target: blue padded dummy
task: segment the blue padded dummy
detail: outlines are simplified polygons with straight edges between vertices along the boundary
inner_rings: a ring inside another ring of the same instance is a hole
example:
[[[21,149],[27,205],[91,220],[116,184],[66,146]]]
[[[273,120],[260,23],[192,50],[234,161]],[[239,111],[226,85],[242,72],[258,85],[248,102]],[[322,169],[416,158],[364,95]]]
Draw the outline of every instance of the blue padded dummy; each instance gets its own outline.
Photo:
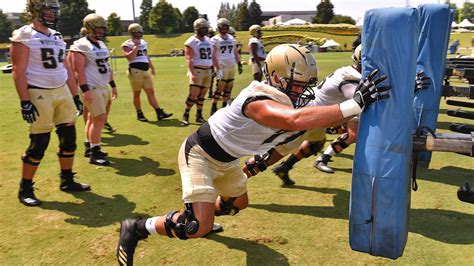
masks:
[[[350,247],[355,250],[394,259],[402,255],[408,237],[408,218],[410,206],[410,190],[412,143],[412,130],[414,86],[419,30],[419,15],[415,8],[381,8],[367,11],[365,15],[362,34],[362,66],[364,79],[373,69],[380,69],[379,75],[383,74],[389,76],[383,85],[391,85],[390,98],[373,104],[361,114],[353,169],[349,219]]]
[[[451,27],[452,13],[448,5],[436,4],[427,4],[418,6],[420,17],[420,31],[417,64],[417,71],[423,70],[427,76],[431,78],[431,84],[428,89],[422,90],[415,94],[413,114],[414,114],[414,129],[421,127],[428,127],[434,131],[436,128],[442,89],[442,84],[445,68],[445,61]],[[427,168],[431,159],[431,151],[418,152],[418,159],[419,165]]]

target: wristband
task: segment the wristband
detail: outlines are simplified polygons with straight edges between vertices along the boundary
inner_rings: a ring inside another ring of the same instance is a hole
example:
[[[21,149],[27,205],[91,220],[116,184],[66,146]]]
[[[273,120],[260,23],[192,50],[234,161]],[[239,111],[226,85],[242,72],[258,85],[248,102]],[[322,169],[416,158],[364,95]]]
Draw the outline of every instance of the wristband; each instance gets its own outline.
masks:
[[[357,115],[361,113],[362,111],[362,109],[356,101],[352,99],[342,102],[339,106],[339,107],[344,118]]]
[[[87,84],[84,84],[80,85],[80,90],[84,93],[88,91],[89,91],[89,86]]]
[[[116,86],[116,84],[114,80],[111,80],[109,83],[109,85],[112,87],[110,88],[115,88]]]

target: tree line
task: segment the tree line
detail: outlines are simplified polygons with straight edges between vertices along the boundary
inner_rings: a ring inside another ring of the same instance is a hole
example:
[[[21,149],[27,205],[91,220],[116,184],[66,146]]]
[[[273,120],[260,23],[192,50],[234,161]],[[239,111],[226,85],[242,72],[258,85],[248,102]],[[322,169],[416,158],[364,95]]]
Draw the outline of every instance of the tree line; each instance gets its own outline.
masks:
[[[206,15],[202,14],[193,6],[189,6],[181,14],[181,11],[165,0],[161,0],[154,6],[152,0],[142,0],[140,8],[141,12],[137,22],[142,25],[146,34],[165,34],[193,32],[193,21],[202,16],[207,19]],[[262,11],[260,6],[256,0],[242,0],[238,5],[231,5],[227,2],[221,2],[217,18],[227,18],[236,30],[247,30],[252,24],[262,24]],[[82,26],[82,20],[87,14],[96,12],[89,8],[86,0],[61,0],[61,18],[58,24],[58,30],[65,36],[77,36]],[[334,6],[330,0],[320,0],[316,6],[315,15],[312,20],[312,23],[325,24],[333,24],[344,23],[355,24],[355,21],[349,16],[338,15],[334,13]],[[457,21],[460,12],[463,19],[466,18],[474,23],[474,4],[467,0],[464,4],[462,10],[458,10],[455,4],[451,4],[449,0],[445,0],[445,3],[450,5],[454,12],[454,21]],[[7,42],[14,28],[13,24],[0,9],[0,42]],[[114,36],[126,31],[122,26],[120,17],[114,12],[107,17],[108,29],[108,34]],[[28,24],[31,20],[26,11],[20,17],[23,23]]]

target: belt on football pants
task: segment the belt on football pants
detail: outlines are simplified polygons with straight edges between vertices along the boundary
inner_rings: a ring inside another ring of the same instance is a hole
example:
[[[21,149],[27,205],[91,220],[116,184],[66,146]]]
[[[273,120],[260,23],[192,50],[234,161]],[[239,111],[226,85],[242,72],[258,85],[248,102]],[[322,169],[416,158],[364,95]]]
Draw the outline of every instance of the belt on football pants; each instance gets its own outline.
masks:
[[[212,136],[209,123],[206,122],[194,133],[188,138],[188,141],[193,142],[197,142],[201,146],[203,150],[207,153],[214,159],[221,162],[230,162],[239,159],[229,154],[221,148]]]

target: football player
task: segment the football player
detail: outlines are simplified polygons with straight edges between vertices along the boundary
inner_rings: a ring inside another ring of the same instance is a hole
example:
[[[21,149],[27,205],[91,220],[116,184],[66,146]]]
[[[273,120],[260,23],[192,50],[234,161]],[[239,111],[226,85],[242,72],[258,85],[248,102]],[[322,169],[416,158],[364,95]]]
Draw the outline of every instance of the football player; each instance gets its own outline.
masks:
[[[189,89],[189,94],[186,100],[186,104],[185,111],[183,115],[182,125],[187,126],[189,125],[189,116],[190,110],[195,103],[197,106],[196,123],[202,123],[206,122],[202,115],[202,111],[207,90],[210,88],[211,84],[213,64],[214,65],[212,58],[213,48],[210,39],[207,35],[209,27],[208,21],[203,18],[200,18],[194,21],[193,26],[196,34],[188,38],[185,43],[185,54],[188,67]]]
[[[222,107],[226,106],[231,94],[235,73],[235,67],[238,63],[238,70],[240,75],[242,72],[242,65],[240,62],[240,56],[236,48],[236,42],[233,36],[228,33],[230,26],[230,22],[225,18],[219,18],[217,23],[219,34],[211,38],[211,41],[214,46],[213,55],[215,62],[218,62],[215,67],[217,75],[216,74],[217,82],[217,88],[213,97],[211,111],[212,116],[217,110],[217,104],[222,95]]]
[[[262,77],[262,66],[264,62],[266,57],[266,53],[261,39],[262,35],[261,27],[258,25],[252,25],[249,29],[250,35],[252,36],[249,40],[248,47],[249,45],[250,57],[249,63],[251,66],[254,80],[261,81]]]
[[[122,44],[123,53],[129,62],[128,75],[133,92],[133,101],[137,114],[137,119],[144,122],[148,121],[145,117],[141,109],[140,95],[142,89],[144,90],[151,106],[155,109],[158,121],[172,116],[172,114],[166,113],[159,105],[156,99],[153,86],[153,78],[156,74],[154,66],[148,54],[148,45],[146,41],[142,39],[143,35],[143,29],[141,25],[133,22],[128,28],[128,33],[133,37]]]
[[[86,131],[86,143],[90,142],[90,159],[88,163],[105,166],[111,164],[105,152],[101,151],[100,144],[102,130],[107,119],[107,106],[111,99],[116,99],[118,95],[116,86],[108,61],[110,56],[109,50],[103,41],[106,35],[107,27],[106,21],[102,16],[95,14],[89,14],[83,20],[83,28],[85,29],[86,35],[73,43],[70,48],[71,61],[73,62],[77,80],[84,98],[92,97],[92,101],[86,101],[85,104],[89,113],[85,129]],[[109,85],[112,89],[112,96],[108,87]]]
[[[61,171],[60,176],[61,180],[60,187],[61,191],[83,191],[90,190],[90,186],[86,184],[81,184],[74,181],[73,165],[74,155],[76,148],[76,132],[75,127],[76,113],[75,109],[82,113],[83,106],[78,94],[76,82],[69,66],[64,57],[66,49],[66,45],[61,34],[54,30],[59,18],[59,5],[58,0],[28,0],[27,10],[33,20],[31,24],[22,27],[14,31],[10,39],[12,43],[10,51],[13,67],[13,78],[21,103],[21,112],[24,120],[28,121],[30,136],[30,144],[22,158],[22,178],[18,195],[20,202],[27,206],[39,206],[42,202],[35,196],[32,180],[49,144],[51,131],[56,127],[56,132],[59,138],[59,148],[58,155]]]
[[[265,63],[265,70],[266,83],[254,81],[237,96],[230,106],[219,110],[193,134],[186,139],[180,148],[178,160],[182,183],[182,194],[185,207],[184,211],[172,211],[167,214],[147,219],[126,219],[121,224],[119,243],[117,249],[117,259],[120,265],[132,265],[134,252],[139,240],[147,238],[151,234],[156,234],[183,239],[202,237],[213,231],[220,230],[214,223],[215,216],[224,215],[234,215],[248,206],[247,185],[247,178],[240,167],[239,158],[253,154],[258,154],[286,141],[299,131],[317,127],[321,128],[338,123],[359,114],[364,108],[379,99],[388,97],[378,85],[386,77],[376,77],[375,71],[358,87],[357,96],[338,105],[324,106],[305,106],[311,99],[311,86],[315,85],[317,74],[316,61],[310,52],[302,46],[286,45],[279,45],[270,52]]]

